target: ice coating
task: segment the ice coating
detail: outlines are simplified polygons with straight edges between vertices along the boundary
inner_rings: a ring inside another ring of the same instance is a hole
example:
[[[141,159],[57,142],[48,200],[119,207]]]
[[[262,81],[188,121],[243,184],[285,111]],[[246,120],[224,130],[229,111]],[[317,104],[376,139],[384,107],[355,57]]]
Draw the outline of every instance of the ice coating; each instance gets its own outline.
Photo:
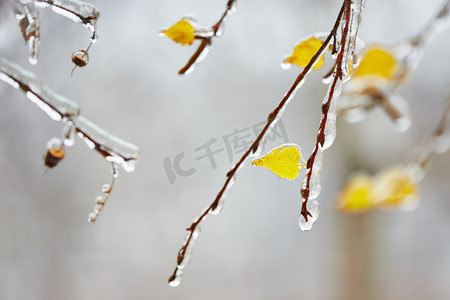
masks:
[[[179,251],[177,266],[178,269],[184,269],[185,267],[188,263],[191,257],[193,248],[195,242],[198,238],[201,231],[201,224],[206,218],[201,219],[203,220],[199,220],[195,228],[190,228],[188,233],[185,239],[184,247]]]
[[[194,55],[189,61],[187,65],[179,71],[179,74],[183,74],[187,75],[193,72],[199,63],[203,61],[206,57],[208,54],[210,50],[210,42],[207,40],[203,40],[202,43],[197,51]]]
[[[54,12],[84,25],[91,30],[92,34],[92,38],[95,42],[96,38],[96,23],[99,17],[99,12],[97,8],[93,5],[89,3],[83,1],[75,0],[34,0],[37,7],[51,8]]]
[[[115,136],[106,131],[82,116],[80,116],[74,121],[77,133],[92,143],[93,143],[95,150],[104,156],[107,161],[113,162],[119,164],[126,172],[132,172],[135,168],[135,164],[138,158],[139,152],[138,147]]]
[[[56,93],[48,87],[37,80],[33,73],[25,70],[19,66],[5,59],[0,57],[0,79],[1,79],[15,88],[24,91],[28,98],[35,103],[53,119],[60,122],[63,118],[70,119],[79,115],[79,106],[74,102]]]
[[[178,253],[177,260],[177,266],[174,272],[168,281],[170,286],[174,287],[178,286],[181,282],[182,278],[182,271],[186,266],[189,262],[190,258],[192,254],[193,247],[201,231],[201,227],[204,222],[209,214],[218,215],[221,211],[223,207],[226,191],[233,185],[234,179],[233,177],[228,177],[227,182],[218,195],[213,203],[208,207],[204,211],[191,225],[187,230],[188,232],[185,237],[184,243]],[[239,167],[235,170],[238,171]],[[232,170],[236,168],[235,166]]]
[[[300,227],[302,231],[309,231],[312,227],[312,226],[318,218],[319,216],[320,208],[317,199],[312,199],[308,201],[307,206],[307,208],[308,212],[312,215],[308,216],[308,220],[306,220],[301,214],[299,221],[299,227]]]
[[[323,149],[328,149],[334,142],[337,132],[336,128],[337,110],[337,105],[339,96],[341,92],[342,82],[338,81],[334,86],[330,84],[328,92],[324,100],[323,104],[328,106],[328,110],[326,114],[321,117],[326,118],[324,132],[324,138]]]

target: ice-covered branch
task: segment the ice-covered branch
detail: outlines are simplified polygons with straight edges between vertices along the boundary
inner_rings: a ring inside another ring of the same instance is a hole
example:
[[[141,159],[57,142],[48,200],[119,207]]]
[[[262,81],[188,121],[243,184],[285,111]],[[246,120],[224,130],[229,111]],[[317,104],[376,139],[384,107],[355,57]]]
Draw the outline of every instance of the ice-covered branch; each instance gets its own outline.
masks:
[[[413,152],[406,165],[411,169],[415,171],[416,176],[418,180],[422,180],[431,162],[436,155],[446,152],[450,149],[450,93],[447,97],[444,110],[440,121],[434,130]]]
[[[374,45],[368,45],[361,53],[360,64],[349,82],[344,85],[342,95],[339,102],[338,110],[348,122],[357,122],[363,119],[369,110],[375,107],[381,107],[392,120],[396,129],[402,131],[408,129],[411,124],[408,111],[408,103],[397,92],[400,87],[404,86],[421,60],[426,45],[441,31],[448,29],[450,24],[450,0],[445,0],[438,10],[422,29],[412,37],[401,41],[396,46]]]
[[[315,146],[313,151],[307,162],[307,168],[306,175],[303,181],[301,192],[303,201],[299,223],[302,230],[309,230],[317,219],[319,215],[319,205],[317,199],[321,191],[320,174],[322,167],[323,151],[331,146],[335,140],[336,134],[337,101],[341,91],[342,84],[350,77],[353,64],[353,56],[355,48],[355,43],[360,23],[362,11],[364,7],[364,0],[352,0],[350,1],[345,1],[344,16],[341,21],[340,29],[335,36],[335,42],[333,52],[337,54],[336,62],[328,92],[322,103],[322,116]]]
[[[228,15],[230,15],[235,9],[236,0],[228,0],[226,7],[226,9],[220,18],[210,29],[206,29],[197,25],[196,20],[189,16],[183,17],[182,20],[167,30],[162,31],[161,33],[165,34],[178,43],[191,45],[196,39],[201,41],[197,49],[188,61],[186,65],[178,71],[178,74],[182,75],[191,73],[199,62],[200,63],[206,56],[209,52],[213,37],[220,37],[223,30],[223,25]]]
[[[43,110],[53,119],[57,121],[63,120],[71,120],[79,115],[80,110],[78,104],[54,92],[48,87],[37,80],[33,73],[25,70],[19,66],[11,62],[4,58],[0,58],[0,79],[1,79],[9,84],[14,88],[22,90],[26,95],[26,96]]]
[[[315,64],[327,50],[332,41],[336,44],[336,36],[344,16],[344,12],[350,8],[351,1],[345,0],[333,28],[321,46],[312,57],[309,62],[296,78],[293,84],[273,111],[268,115],[266,124],[260,133],[252,144],[232,169],[227,172],[225,182],[223,186],[220,190],[215,199],[191,225],[188,230],[184,243],[178,253],[177,260],[177,265],[172,275],[168,281],[171,286],[178,286],[181,282],[183,269],[185,268],[191,256],[193,245],[199,234],[201,225],[209,214],[219,214],[223,206],[225,194],[234,182],[234,178],[239,169],[243,166],[248,157],[258,154],[260,145],[262,144],[268,130],[275,125],[280,118],[287,105],[293,98],[296,92],[302,85]],[[347,42],[346,48],[352,46],[351,42]]]
[[[64,146],[69,146],[73,145],[74,135],[76,134],[85,141],[89,148],[96,151],[104,157],[104,159],[112,164],[112,170],[113,177],[112,184],[102,190],[105,195],[102,203],[97,202],[102,207],[96,210],[95,218],[90,215],[89,221],[93,222],[101,209],[110,193],[115,180],[118,174],[117,166],[121,166],[125,171],[130,172],[134,170],[138,157],[139,151],[138,147],[120,139],[106,131],[87,119],[79,115],[80,111],[79,106],[74,102],[56,93],[42,83],[37,80],[34,74],[9,61],[4,58],[0,58],[0,79],[9,84],[13,87],[24,92],[28,98],[44,111],[54,120],[63,122],[66,125],[63,131],[61,139],[57,138],[53,138],[48,144],[47,152],[44,158],[45,162],[48,167],[53,167],[65,156],[65,151]]]
[[[26,43],[29,43],[29,60],[31,64],[36,64],[39,56],[40,34],[40,19],[37,7],[50,8],[55,12],[87,27],[91,32],[91,42],[87,48],[75,51],[71,59],[78,67],[86,65],[88,60],[87,53],[91,43],[96,41],[97,37],[96,30],[96,23],[99,17],[99,10],[93,5],[84,1],[74,0],[11,0],[14,12],[19,23],[23,37]],[[83,52],[80,57],[76,52]],[[85,63],[78,63],[80,60]]]
[[[357,172],[346,184],[339,195],[336,200],[336,207],[339,211],[347,213],[360,213],[372,210],[380,209],[409,211],[418,207],[419,201],[419,184],[423,180],[428,169],[434,157],[439,154],[449,150],[450,146],[450,98],[449,96],[441,120],[433,132],[418,146],[412,152],[412,154],[407,161],[399,165],[391,166],[382,170],[371,177],[364,172]]]
[[[428,42],[432,40],[438,33],[447,29],[450,27],[450,0],[445,0],[441,7],[426,25],[415,35],[396,46],[396,52],[402,62],[410,69],[414,69],[418,64],[423,54],[424,48]]]

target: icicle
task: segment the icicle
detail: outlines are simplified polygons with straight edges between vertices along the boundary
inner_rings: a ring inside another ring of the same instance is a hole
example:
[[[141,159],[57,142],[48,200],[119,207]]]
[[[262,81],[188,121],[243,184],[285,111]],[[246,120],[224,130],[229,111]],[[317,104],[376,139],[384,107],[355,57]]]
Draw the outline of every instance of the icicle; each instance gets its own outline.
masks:
[[[70,19],[87,27],[92,33],[91,38],[94,43],[97,39],[96,32],[96,23],[99,17],[99,12],[97,8],[93,5],[89,3],[83,1],[75,0],[35,0],[36,6],[40,7],[51,8],[54,12]]]
[[[312,200],[308,200],[307,207],[307,209],[310,214],[307,221],[302,214],[300,217],[299,220],[299,227],[300,227],[302,231],[309,231],[318,218],[319,217],[320,209],[317,199],[310,199]]]
[[[19,25],[21,29],[22,35],[25,41],[29,46],[29,60],[30,64],[37,64],[39,56],[40,40],[40,20],[39,13],[37,10],[33,1],[13,1],[13,9],[17,19],[19,20]]]
[[[183,277],[182,274],[182,270],[181,270],[177,268],[174,274],[169,278],[168,282],[170,286],[175,287],[179,286]]]

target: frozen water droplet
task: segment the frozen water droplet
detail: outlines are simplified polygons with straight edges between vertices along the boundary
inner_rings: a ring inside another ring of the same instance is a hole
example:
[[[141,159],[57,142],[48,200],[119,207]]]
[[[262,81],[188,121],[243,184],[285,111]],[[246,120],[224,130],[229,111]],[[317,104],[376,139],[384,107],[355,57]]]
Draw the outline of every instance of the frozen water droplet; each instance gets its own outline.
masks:
[[[61,148],[62,144],[62,143],[61,139],[60,139],[56,137],[53,138],[47,142],[47,147],[48,149],[55,148]]]
[[[283,61],[280,65],[283,70],[287,70],[291,68],[292,65],[289,63],[284,62],[284,59]]]
[[[102,210],[103,206],[102,204],[96,204],[94,207],[94,212],[97,213],[98,213]]]
[[[318,219],[320,211],[319,204],[317,200],[315,199],[310,199],[312,200],[308,200],[307,207],[308,212],[312,215],[308,216],[308,220],[306,221],[303,215],[301,215],[299,221],[299,225],[302,231],[309,231],[312,227],[316,220]]]
[[[69,147],[74,145],[75,141],[75,128],[71,125],[67,125],[64,129],[62,135],[64,139],[63,141],[65,146],[67,146]]]
[[[111,191],[111,185],[109,184],[104,184],[102,187],[102,192],[106,194],[110,193]]]
[[[95,212],[93,212],[89,214],[88,217],[88,221],[91,223],[95,223],[97,215]]]
[[[77,66],[79,67],[83,67],[87,65],[89,62],[89,56],[86,50],[82,49],[81,49],[74,51],[71,58],[73,63]]]
[[[394,123],[395,129],[399,132],[403,132],[409,129],[411,125],[411,121],[409,117],[406,115],[403,116],[395,120]]]
[[[179,286],[181,282],[182,278],[182,274],[181,270],[177,270],[176,274],[175,274],[170,277],[168,282],[170,286],[175,287]]]
[[[103,196],[97,196],[95,200],[97,204],[103,204],[101,205],[105,204],[106,200],[107,199]]]
[[[113,166],[113,170],[112,173],[114,179],[117,179],[119,175],[118,167],[115,163]]]

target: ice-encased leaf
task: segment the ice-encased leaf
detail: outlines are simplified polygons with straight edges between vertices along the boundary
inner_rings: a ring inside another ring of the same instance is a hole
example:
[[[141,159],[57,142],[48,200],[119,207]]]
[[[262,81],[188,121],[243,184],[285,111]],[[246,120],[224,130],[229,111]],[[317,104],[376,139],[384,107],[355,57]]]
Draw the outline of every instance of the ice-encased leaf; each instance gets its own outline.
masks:
[[[188,19],[182,19],[176,23],[169,28],[161,32],[175,42],[180,44],[183,45],[192,45],[194,41],[194,28]]]
[[[285,64],[295,64],[303,68],[309,63],[311,59],[323,44],[323,41],[315,37],[309,37],[302,40],[296,45],[292,54],[286,58],[283,62]],[[324,58],[322,54],[313,66],[313,69],[318,69],[322,67],[324,63]]]
[[[279,146],[273,149],[267,154],[259,158],[257,158],[252,161],[252,165],[257,166],[265,167],[275,174],[280,176],[280,178],[287,178],[288,180],[292,180],[296,178],[299,174],[300,168],[306,166],[301,160],[301,152],[300,148],[296,145],[292,144],[287,144]]]
[[[397,58],[393,52],[388,48],[383,46],[377,45],[369,45],[363,52],[362,57],[360,63],[358,67],[355,71],[353,77],[364,77],[371,76],[371,81],[378,80],[392,80],[399,68],[399,62]]]

